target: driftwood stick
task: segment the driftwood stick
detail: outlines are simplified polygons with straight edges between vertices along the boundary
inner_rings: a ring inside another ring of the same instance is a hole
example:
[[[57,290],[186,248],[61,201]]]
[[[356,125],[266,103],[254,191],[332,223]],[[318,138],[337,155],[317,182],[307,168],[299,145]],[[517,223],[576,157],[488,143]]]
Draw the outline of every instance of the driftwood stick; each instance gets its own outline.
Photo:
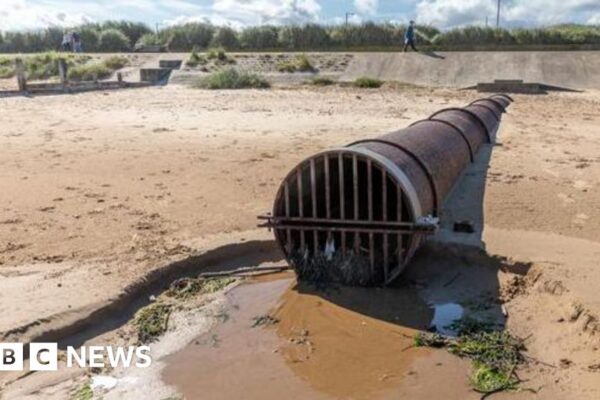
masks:
[[[217,277],[230,276],[250,273],[257,274],[263,274],[280,272],[292,269],[290,266],[277,266],[275,267],[244,267],[229,271],[210,272],[202,273],[197,276],[200,278],[210,278]]]

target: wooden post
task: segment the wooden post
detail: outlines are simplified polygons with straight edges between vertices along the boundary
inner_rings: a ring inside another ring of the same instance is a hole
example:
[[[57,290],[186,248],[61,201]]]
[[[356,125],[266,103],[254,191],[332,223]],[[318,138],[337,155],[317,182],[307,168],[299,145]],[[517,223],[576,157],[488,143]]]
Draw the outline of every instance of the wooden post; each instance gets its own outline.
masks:
[[[117,80],[119,84],[120,87],[124,86],[123,83],[123,77],[121,72],[117,72]]]
[[[19,91],[23,92],[27,91],[27,82],[25,70],[25,66],[21,58],[16,58],[15,61],[15,71],[16,71],[18,87]]]
[[[58,61],[58,66],[60,81],[65,88],[68,84],[68,80],[67,75],[68,71],[68,67],[65,59],[59,58]]]

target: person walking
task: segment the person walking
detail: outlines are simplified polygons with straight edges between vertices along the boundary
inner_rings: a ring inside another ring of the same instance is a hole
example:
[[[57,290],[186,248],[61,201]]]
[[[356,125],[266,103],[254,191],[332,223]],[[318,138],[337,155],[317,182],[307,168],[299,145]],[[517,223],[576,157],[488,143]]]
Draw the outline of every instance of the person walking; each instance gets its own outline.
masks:
[[[61,46],[62,50],[68,52],[72,51],[72,34],[69,32],[65,30],[63,36]]]
[[[78,53],[82,52],[82,42],[80,34],[77,32],[73,32],[72,34],[73,52]]]
[[[418,52],[417,48],[415,46],[415,40],[416,36],[415,31],[415,22],[411,19],[410,23],[405,32],[404,39],[405,40],[404,47],[404,52],[407,52],[408,48],[409,44],[410,45],[413,51]]]

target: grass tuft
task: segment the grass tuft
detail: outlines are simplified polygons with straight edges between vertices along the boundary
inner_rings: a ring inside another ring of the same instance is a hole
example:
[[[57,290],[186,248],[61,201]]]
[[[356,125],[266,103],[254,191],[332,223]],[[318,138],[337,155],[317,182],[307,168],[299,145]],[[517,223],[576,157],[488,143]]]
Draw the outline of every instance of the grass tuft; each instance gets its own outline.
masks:
[[[384,83],[384,81],[378,79],[367,77],[359,77],[353,83],[355,87],[362,88],[380,88]]]
[[[312,85],[319,86],[325,86],[334,85],[335,83],[335,81],[329,78],[321,77],[317,77],[311,80]]]
[[[115,71],[124,67],[129,64],[129,60],[125,57],[121,56],[111,56],[100,62],[78,65],[68,69],[68,78],[75,81],[92,81],[96,79],[104,79],[110,77],[113,73]]]
[[[471,384],[476,391],[483,393],[489,393],[508,390],[515,390],[518,388],[519,380],[513,377],[510,371],[505,371],[492,368],[484,364],[474,363],[473,371],[469,379]]]
[[[94,395],[93,391],[90,384],[86,383],[74,392],[71,395],[71,400],[92,400]]]
[[[117,70],[129,65],[129,60],[127,57],[121,56],[112,56],[103,60],[103,64],[107,67],[113,70]]]
[[[306,72],[313,72],[317,71],[306,54],[302,54],[297,56],[293,60],[282,61],[277,64],[277,70],[283,73]]]
[[[192,278],[182,278],[177,280],[172,283],[169,289],[166,293],[167,296],[185,300],[198,294],[207,294],[214,293],[223,289],[235,281],[235,278],[227,277],[220,277],[218,278],[205,279],[201,278],[196,279]]]
[[[208,59],[204,56],[199,54],[196,50],[197,49],[193,49],[187,61],[186,62],[186,66],[193,68],[198,66],[199,65],[205,65],[208,63]]]
[[[92,81],[98,79],[104,79],[109,77],[114,71],[102,63],[94,63],[92,64],[88,64],[75,67],[68,70],[68,79],[76,81]]]
[[[171,305],[162,303],[157,303],[148,306],[140,310],[136,315],[134,321],[134,325],[137,329],[138,343],[143,344],[153,342],[168,329],[168,322],[171,311]]]
[[[217,63],[222,64],[235,64],[235,59],[227,55],[225,49],[221,47],[216,48],[212,48],[207,50],[206,55],[206,59],[211,60]]]
[[[414,342],[416,347],[428,346],[437,348],[446,347],[452,354],[472,360],[472,369],[470,380],[474,389],[482,393],[489,393],[507,390],[516,390],[520,382],[515,373],[516,367],[524,361],[522,353],[525,349],[523,341],[504,331],[491,331],[489,325],[475,320],[464,318],[468,321],[457,324],[459,334],[458,338],[449,338],[438,334],[426,333],[421,333],[414,337]]]
[[[233,89],[256,88],[269,88],[270,84],[265,78],[260,75],[246,72],[241,72],[234,68],[230,68],[213,73],[210,75],[200,79],[194,86],[198,88],[209,89]]]

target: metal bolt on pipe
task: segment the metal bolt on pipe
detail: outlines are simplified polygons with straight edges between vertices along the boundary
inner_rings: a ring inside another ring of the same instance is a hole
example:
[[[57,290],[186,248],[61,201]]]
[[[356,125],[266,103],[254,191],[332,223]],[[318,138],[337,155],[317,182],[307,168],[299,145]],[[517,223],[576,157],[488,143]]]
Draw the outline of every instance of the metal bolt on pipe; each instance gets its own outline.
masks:
[[[509,95],[497,94],[490,97],[477,100],[463,108],[449,108],[438,111],[428,118],[414,123],[408,127],[376,138],[357,141],[345,147],[324,151],[302,161],[286,177],[278,190],[271,215],[258,217],[265,222],[260,225],[274,230],[275,237],[289,263],[293,266],[299,278],[316,281],[331,281],[360,286],[388,284],[399,276],[425,237],[436,232],[438,224],[438,213],[442,203],[467,165],[473,162],[483,143],[493,143],[502,115],[513,100]]]

